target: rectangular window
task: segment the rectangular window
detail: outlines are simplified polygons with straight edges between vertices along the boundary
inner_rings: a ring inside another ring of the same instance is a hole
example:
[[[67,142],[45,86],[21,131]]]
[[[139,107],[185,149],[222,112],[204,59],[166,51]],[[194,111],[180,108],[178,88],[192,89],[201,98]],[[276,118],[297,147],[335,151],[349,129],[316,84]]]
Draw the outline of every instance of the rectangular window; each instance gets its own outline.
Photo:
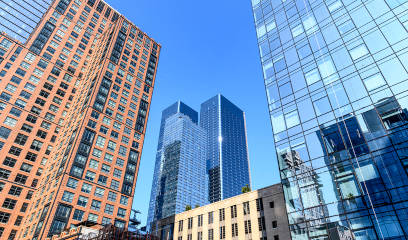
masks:
[[[74,193],[68,192],[69,191],[64,191],[62,198],[62,200],[70,203],[73,201]]]

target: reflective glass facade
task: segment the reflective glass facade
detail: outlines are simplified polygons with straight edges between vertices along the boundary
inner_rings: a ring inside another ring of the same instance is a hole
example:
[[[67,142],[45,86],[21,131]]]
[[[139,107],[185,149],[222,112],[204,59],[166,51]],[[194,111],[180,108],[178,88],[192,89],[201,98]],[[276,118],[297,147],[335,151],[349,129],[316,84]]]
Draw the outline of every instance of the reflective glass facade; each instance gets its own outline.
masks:
[[[249,162],[247,144],[245,118],[244,112],[219,93],[218,95],[201,104],[200,120],[200,124],[207,132],[207,168],[209,180],[208,185],[209,189],[208,198],[210,202],[214,202],[241,194],[244,186],[250,183]]]
[[[408,71],[408,5],[407,1],[387,0],[298,0],[294,1],[266,0],[252,0],[254,14],[277,155],[285,196],[292,239],[408,239],[408,177],[407,173],[408,119]]]
[[[53,0],[4,0],[0,2],[0,32],[4,32],[11,37],[23,43],[25,43],[28,38],[39,22],[44,14],[48,9]]]
[[[202,206],[208,203],[207,199],[206,152],[206,131],[198,125],[198,113],[182,102],[179,101],[163,111],[162,116],[155,168],[153,179],[148,218],[148,225],[154,224],[155,221],[165,218],[184,211],[186,206],[189,205],[193,207],[197,205]]]

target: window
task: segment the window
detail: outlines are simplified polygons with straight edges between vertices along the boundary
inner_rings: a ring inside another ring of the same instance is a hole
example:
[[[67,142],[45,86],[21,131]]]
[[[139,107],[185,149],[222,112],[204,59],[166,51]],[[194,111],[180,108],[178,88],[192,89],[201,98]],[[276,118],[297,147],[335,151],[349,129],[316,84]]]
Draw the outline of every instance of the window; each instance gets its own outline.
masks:
[[[220,229],[220,233],[219,231],[220,235],[220,239],[225,239],[225,226],[221,226]]]
[[[10,213],[0,212],[0,223],[7,223],[10,217]]]
[[[193,223],[193,217],[189,217],[191,218],[188,218],[188,229],[192,229]]]
[[[102,222],[103,227],[104,225],[108,225],[112,223],[110,222],[113,221],[109,218],[103,217]]]
[[[84,207],[86,207],[88,200],[88,198],[83,196],[79,196],[77,203],[77,205]]]
[[[26,199],[29,200],[31,199],[34,193],[35,192],[31,190],[27,192]]]
[[[213,218],[214,212],[212,211],[213,212],[209,212],[208,215],[208,224],[212,224],[213,222]]]
[[[120,185],[119,181],[113,180],[111,182],[111,188],[115,190],[118,190],[119,189],[119,185]]]
[[[181,232],[183,231],[183,220],[180,220],[178,224],[178,231]]]
[[[262,217],[258,218],[258,223],[259,231],[261,231],[266,230],[265,219],[265,217]]]
[[[107,214],[112,215],[113,215],[114,207],[114,206],[110,204],[106,204],[104,212]]]
[[[125,218],[126,214],[126,209],[120,208],[118,208],[118,211],[117,216],[121,218]]]
[[[3,127],[0,127],[0,137],[4,139],[7,139],[9,136],[11,132],[11,130],[7,128]]]
[[[22,216],[18,216],[16,219],[15,223],[13,224],[16,226],[20,226],[23,218]]]
[[[238,237],[238,225],[237,223],[233,223],[231,226],[232,233],[232,237]]]
[[[108,162],[112,162],[113,160],[113,155],[108,153],[105,153],[105,157],[104,160]]]
[[[92,185],[87,183],[83,183],[81,190],[82,192],[86,193],[90,193],[92,190]]]
[[[272,221],[272,228],[277,228],[277,221]]]
[[[98,179],[98,183],[102,185],[106,185],[107,183],[107,179],[109,179],[105,176],[101,175],[99,175]]]
[[[256,203],[257,211],[263,211],[264,210],[263,207],[263,203],[262,198],[258,198],[260,199],[256,199]]]
[[[17,202],[17,200],[12,199],[8,198],[7,197],[3,203],[2,207],[5,208],[10,209],[14,209],[15,206]]]
[[[122,195],[120,199],[120,204],[127,206],[128,204],[128,199],[130,198],[127,197]]]
[[[74,189],[76,189],[77,188],[78,180],[72,179],[74,178],[69,178],[66,185],[67,185],[67,187]]]
[[[245,220],[244,223],[245,230],[245,234],[250,234],[252,232],[251,225],[251,220]]]
[[[37,140],[33,140],[32,145],[31,143],[30,149],[37,150],[35,151],[40,151],[43,144],[43,143]]]
[[[33,167],[32,165],[26,163],[22,163],[21,168],[20,166],[20,170],[24,171],[25,172],[30,173]]]
[[[208,232],[208,240],[214,240],[214,234],[213,229],[209,229]]]
[[[98,197],[102,198],[104,196],[104,192],[105,190],[101,188],[97,187],[96,188],[94,194],[97,198]]]
[[[243,205],[243,211],[244,215],[246,215],[250,214],[250,209],[249,202],[244,202]]]
[[[107,149],[113,152],[115,151],[116,147],[116,143],[112,141],[109,141],[108,144]]]
[[[272,201],[273,202],[269,202],[269,204],[270,208],[274,208],[274,202]]]
[[[112,202],[116,202],[117,194],[113,192],[109,191],[107,200]]]
[[[102,166],[101,171],[105,173],[109,173],[110,171],[110,166],[105,164],[102,164]]]
[[[73,201],[74,193],[68,192],[69,191],[64,191],[64,193],[62,197],[62,200],[70,203]]]
[[[21,208],[20,211],[21,212],[25,212],[28,206],[28,203],[23,203]]]
[[[17,174],[17,175],[14,181],[18,183],[25,184],[28,177],[24,175],[20,174]]]
[[[101,205],[101,201],[95,200],[93,200],[91,205],[91,209],[98,211],[100,210]]]
[[[117,178],[121,178],[122,172],[121,170],[115,168],[114,171],[113,176]]]
[[[3,166],[4,165],[11,167],[14,167],[17,160],[13,158],[8,157],[7,156],[3,162]]]
[[[223,209],[219,209],[219,221],[224,221],[225,219],[225,208],[221,208]]]
[[[198,216],[198,227],[201,227],[203,224],[203,214],[199,215]]]
[[[21,154],[22,149],[14,146],[12,146],[9,151],[9,153],[13,155],[18,156]]]
[[[16,196],[20,196],[21,193],[23,189],[20,187],[19,187],[12,185],[8,193],[8,194]]]
[[[274,235],[274,240],[279,240],[279,235]]]
[[[90,181],[94,181],[95,177],[96,177],[96,173],[89,171],[87,171],[85,176],[85,180],[86,179]]]
[[[16,119],[10,117],[6,117],[5,121],[4,119],[4,124],[8,126],[13,127],[16,125],[17,121]]]
[[[237,207],[238,206],[234,205],[232,206],[231,207],[231,218],[236,218],[237,216]]]
[[[77,209],[74,211],[73,218],[73,219],[78,221],[82,221],[83,215],[84,215],[84,211]]]
[[[105,144],[105,140],[106,140],[104,137],[100,136],[98,136],[96,140],[96,144],[95,142],[96,146],[97,146],[101,148],[103,148]]]
[[[93,159],[90,159],[89,163],[89,167],[97,170],[98,168],[99,162]]]
[[[98,217],[98,215],[90,213],[88,216],[88,221],[93,222],[95,222],[96,224]]]

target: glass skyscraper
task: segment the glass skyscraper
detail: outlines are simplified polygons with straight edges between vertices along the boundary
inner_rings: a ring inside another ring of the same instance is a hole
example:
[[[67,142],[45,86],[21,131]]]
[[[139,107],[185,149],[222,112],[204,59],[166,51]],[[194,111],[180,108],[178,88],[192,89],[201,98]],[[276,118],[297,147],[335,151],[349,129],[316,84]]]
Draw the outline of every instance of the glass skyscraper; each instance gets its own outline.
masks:
[[[0,32],[4,32],[11,37],[23,43],[27,40],[40,21],[42,17],[48,9],[50,5],[53,1],[51,0],[2,0],[0,3]],[[64,0],[65,4],[69,4],[70,1]]]
[[[250,187],[250,182],[249,161],[247,145],[245,116],[244,112],[219,93],[202,104],[201,103],[200,124],[207,132],[207,168],[209,180],[208,185],[209,189],[208,194],[208,198],[211,203],[224,199],[238,195],[242,193],[242,187],[248,184]]]
[[[198,125],[198,113],[180,101],[163,110],[162,115],[156,159],[155,169],[152,186],[149,210],[147,223],[150,227],[156,221],[184,211],[187,205],[194,206],[198,205],[202,206],[208,203],[207,198],[206,153],[206,131]]]
[[[277,155],[284,191],[292,239],[408,239],[408,111],[408,71],[408,4],[406,0],[298,0],[294,1],[266,0],[252,0],[253,9]]]

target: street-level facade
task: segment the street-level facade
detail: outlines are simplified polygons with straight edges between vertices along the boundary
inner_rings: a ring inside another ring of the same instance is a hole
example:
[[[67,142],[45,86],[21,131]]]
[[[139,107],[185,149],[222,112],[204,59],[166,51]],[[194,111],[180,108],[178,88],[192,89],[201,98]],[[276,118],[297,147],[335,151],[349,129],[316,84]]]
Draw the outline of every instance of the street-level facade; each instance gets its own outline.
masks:
[[[0,150],[2,156],[0,170],[0,184],[2,193],[0,197],[0,239],[45,239],[73,225],[86,220],[100,224],[113,224],[119,227],[126,227],[129,218],[141,153],[160,49],[158,44],[102,0],[58,0],[52,2],[43,14],[24,44],[12,38],[13,34],[5,30],[0,36],[0,79]],[[8,5],[17,6],[21,1],[7,1]],[[36,0],[31,3],[48,2]]]
[[[273,131],[292,239],[406,239],[408,235],[408,166],[407,162],[408,124],[407,105],[408,101],[408,14],[406,1],[382,0],[358,0],[268,1],[252,0],[256,28]]]

